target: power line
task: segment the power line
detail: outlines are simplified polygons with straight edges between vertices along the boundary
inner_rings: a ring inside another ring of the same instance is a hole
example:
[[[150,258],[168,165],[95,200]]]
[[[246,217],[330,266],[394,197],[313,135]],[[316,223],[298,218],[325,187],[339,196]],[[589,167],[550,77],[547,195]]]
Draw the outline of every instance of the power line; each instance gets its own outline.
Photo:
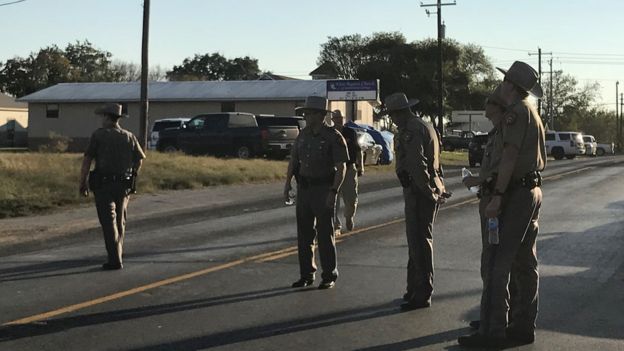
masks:
[[[25,0],[16,0],[18,1],[14,1],[6,3],[1,3],[0,6],[6,6],[19,3],[27,1]]]

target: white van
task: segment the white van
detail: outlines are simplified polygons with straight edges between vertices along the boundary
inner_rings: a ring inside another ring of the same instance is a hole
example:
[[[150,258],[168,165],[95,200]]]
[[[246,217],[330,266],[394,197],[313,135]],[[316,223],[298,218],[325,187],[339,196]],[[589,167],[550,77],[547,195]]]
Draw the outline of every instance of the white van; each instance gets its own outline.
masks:
[[[569,132],[547,131],[545,138],[545,143],[547,154],[553,156],[556,160],[560,160],[564,158],[571,159],[575,158],[578,155],[584,155],[586,152],[585,145],[581,133],[577,132]]]

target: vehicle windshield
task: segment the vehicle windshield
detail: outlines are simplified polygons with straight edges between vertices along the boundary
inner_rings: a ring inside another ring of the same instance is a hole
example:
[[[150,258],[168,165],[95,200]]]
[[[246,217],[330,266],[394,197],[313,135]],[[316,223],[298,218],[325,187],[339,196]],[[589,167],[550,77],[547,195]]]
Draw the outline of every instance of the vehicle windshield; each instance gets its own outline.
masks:
[[[172,128],[176,128],[180,127],[183,122],[181,121],[163,121],[159,122],[155,122],[155,123],[153,127],[153,131],[160,131],[166,129]]]

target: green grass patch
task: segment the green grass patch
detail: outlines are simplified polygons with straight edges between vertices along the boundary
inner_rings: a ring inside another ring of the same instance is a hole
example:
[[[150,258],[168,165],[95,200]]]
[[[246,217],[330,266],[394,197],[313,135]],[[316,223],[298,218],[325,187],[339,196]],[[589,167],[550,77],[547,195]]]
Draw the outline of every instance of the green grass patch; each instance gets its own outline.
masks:
[[[0,218],[14,217],[45,213],[58,208],[78,205],[92,202],[92,198],[84,198],[78,195],[79,172],[82,160],[82,154],[36,153],[0,153]],[[150,152],[144,164],[139,178],[138,189],[141,194],[170,190],[195,189],[218,185],[271,182],[284,179],[288,161],[278,161],[259,159],[246,160],[217,158],[202,156],[197,157],[180,154],[167,154],[156,152]],[[460,152],[443,152],[442,157],[443,165],[467,165],[467,154]],[[394,164],[381,166],[366,166],[366,172],[394,172]]]

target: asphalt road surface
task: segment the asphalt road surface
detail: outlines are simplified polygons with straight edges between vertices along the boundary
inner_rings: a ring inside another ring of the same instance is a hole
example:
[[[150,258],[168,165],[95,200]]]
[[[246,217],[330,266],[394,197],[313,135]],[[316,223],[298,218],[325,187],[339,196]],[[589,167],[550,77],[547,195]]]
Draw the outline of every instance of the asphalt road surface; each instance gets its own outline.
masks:
[[[101,238],[81,239],[25,253],[0,256],[0,350],[190,350],[207,349],[230,350],[458,350],[457,337],[469,332],[466,322],[477,317],[481,288],[479,272],[480,243],[476,200],[459,182],[457,172],[450,172],[447,181],[455,196],[441,208],[434,230],[435,268],[435,291],[431,308],[403,313],[398,308],[405,286],[407,251],[404,231],[402,194],[396,180],[372,182],[362,187],[355,231],[340,236],[338,245],[339,279],[334,290],[290,289],[290,284],[298,278],[294,207],[284,206],[277,197],[250,201],[189,216],[164,218],[138,230],[129,228],[125,245],[125,268],[121,271],[99,271],[105,256]],[[520,347],[527,350],[624,350],[624,157],[609,157],[551,162],[547,168],[538,244],[540,264],[540,310],[536,344]]]

